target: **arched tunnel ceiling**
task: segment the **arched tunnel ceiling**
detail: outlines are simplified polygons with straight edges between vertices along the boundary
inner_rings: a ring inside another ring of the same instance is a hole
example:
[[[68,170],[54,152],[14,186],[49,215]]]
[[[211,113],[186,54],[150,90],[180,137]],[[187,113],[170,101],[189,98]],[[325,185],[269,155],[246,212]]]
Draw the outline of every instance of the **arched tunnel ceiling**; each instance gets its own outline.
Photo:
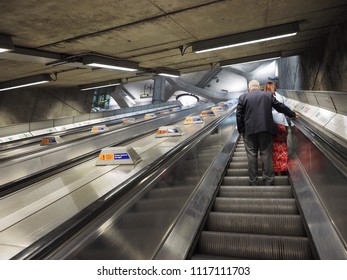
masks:
[[[0,2],[0,33],[10,35],[15,46],[15,51],[8,53],[0,53],[0,82],[12,80],[42,73],[57,74],[57,80],[44,86],[53,87],[67,87],[118,79],[133,81],[149,79],[143,72],[128,72],[93,69],[71,58],[93,53],[138,62],[143,69],[170,68],[186,73],[208,70],[217,66],[219,61],[279,51],[289,55],[297,53],[324,40],[331,29],[346,20],[347,4],[345,0],[253,0],[226,0],[222,1],[200,0],[181,1],[177,0],[99,0],[65,0],[27,1],[13,0]],[[296,36],[244,46],[199,54],[193,53],[191,44],[199,41],[297,21],[300,21],[300,31]]]

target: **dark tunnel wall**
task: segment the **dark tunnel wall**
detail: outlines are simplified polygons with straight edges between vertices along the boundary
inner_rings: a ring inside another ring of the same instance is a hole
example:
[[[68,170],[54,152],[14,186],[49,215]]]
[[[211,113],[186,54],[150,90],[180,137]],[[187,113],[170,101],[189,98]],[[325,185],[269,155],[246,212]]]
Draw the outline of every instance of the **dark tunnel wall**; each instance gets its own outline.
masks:
[[[81,115],[81,114],[90,113],[92,102],[92,92],[83,92],[76,88],[25,88],[6,92],[0,94],[0,127],[7,126],[15,124],[33,122],[51,119],[56,119],[61,117]]]
[[[334,91],[347,91],[347,22],[343,25],[336,26],[329,35],[329,37],[324,41],[317,42],[317,45],[311,48],[306,50],[299,56],[285,58],[279,59],[279,88],[283,89],[298,90]]]

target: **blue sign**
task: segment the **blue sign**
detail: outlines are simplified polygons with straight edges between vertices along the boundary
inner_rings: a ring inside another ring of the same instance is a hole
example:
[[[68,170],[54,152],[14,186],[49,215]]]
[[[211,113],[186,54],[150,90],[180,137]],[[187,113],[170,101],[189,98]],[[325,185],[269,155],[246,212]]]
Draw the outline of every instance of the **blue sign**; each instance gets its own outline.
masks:
[[[128,153],[115,153],[114,156],[114,160],[123,160],[130,159],[130,157]]]

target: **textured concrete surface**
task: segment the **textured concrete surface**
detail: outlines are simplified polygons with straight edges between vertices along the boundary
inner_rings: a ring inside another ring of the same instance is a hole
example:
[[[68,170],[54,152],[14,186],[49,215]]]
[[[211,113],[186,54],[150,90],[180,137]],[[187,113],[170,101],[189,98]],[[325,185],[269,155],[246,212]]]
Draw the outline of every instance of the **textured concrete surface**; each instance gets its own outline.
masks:
[[[279,75],[280,79],[279,84],[279,88],[288,89],[330,91],[342,91],[347,92],[347,23],[342,25],[336,26],[325,40],[318,41],[316,46],[305,51],[302,55],[281,59],[279,62]]]
[[[5,126],[22,123],[39,121],[69,116],[74,116],[86,113],[90,113],[92,102],[92,93],[88,92],[81,92],[76,88],[42,89],[29,88],[25,89],[21,89],[7,94],[0,94],[0,126]]]

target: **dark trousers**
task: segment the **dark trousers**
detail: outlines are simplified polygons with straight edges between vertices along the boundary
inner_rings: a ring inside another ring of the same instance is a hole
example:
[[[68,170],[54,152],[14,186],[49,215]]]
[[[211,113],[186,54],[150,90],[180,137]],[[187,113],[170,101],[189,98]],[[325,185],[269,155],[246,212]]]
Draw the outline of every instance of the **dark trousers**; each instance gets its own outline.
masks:
[[[261,184],[258,179],[258,153],[259,151],[262,163],[263,173],[263,183],[266,185],[274,185],[274,176],[272,155],[273,137],[272,133],[264,132],[260,132],[260,133],[248,135],[244,135],[244,140],[248,161],[249,177],[250,185],[257,185]]]

